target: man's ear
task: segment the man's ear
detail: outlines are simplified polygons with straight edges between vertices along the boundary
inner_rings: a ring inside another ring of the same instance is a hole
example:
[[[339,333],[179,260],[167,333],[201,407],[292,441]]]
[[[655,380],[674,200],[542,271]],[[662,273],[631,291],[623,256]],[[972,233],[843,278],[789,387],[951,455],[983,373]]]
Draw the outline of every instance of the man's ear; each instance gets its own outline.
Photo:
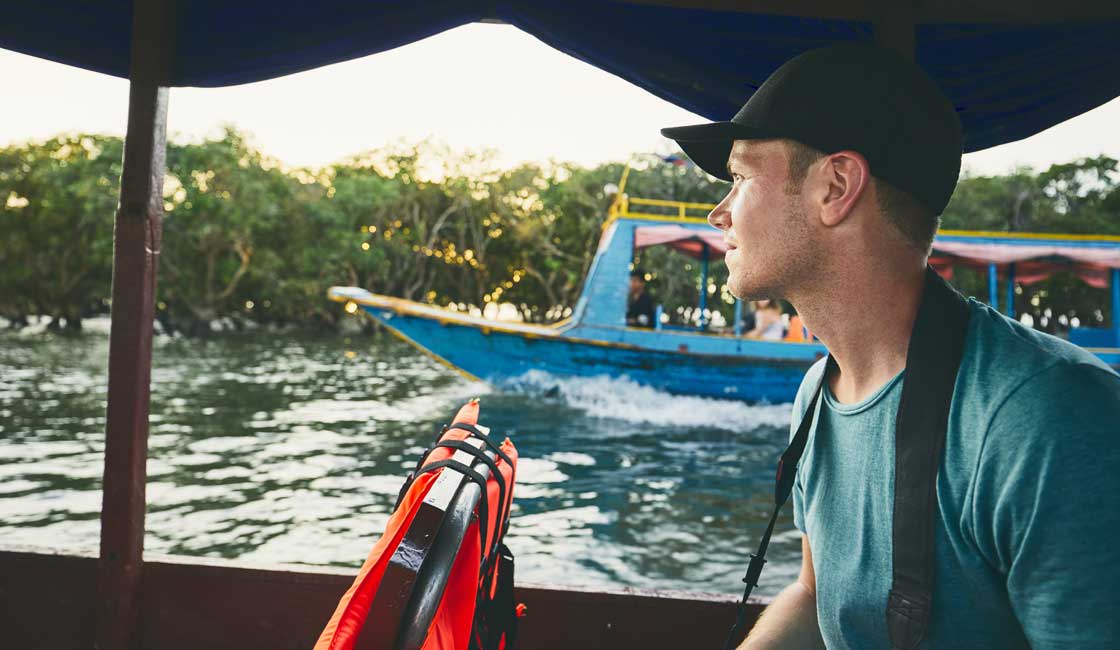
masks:
[[[817,186],[824,189],[817,194],[820,199],[820,219],[823,224],[830,227],[841,224],[848,216],[865,193],[871,179],[869,166],[865,158],[857,152],[845,150],[828,155],[819,162],[816,171],[820,175]]]

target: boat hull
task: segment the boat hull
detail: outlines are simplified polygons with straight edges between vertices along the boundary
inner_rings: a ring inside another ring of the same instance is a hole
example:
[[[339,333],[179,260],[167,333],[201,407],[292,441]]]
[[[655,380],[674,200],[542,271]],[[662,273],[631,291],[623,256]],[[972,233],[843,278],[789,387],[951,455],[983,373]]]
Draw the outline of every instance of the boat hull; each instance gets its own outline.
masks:
[[[510,330],[495,324],[489,326],[449,319],[440,320],[398,312],[388,308],[362,305],[369,314],[413,344],[470,376],[501,386],[519,384],[535,370],[559,378],[607,376],[624,378],[672,394],[778,403],[791,402],[808,366],[823,352],[803,354],[801,358],[781,358],[691,351],[684,342],[675,350],[658,349],[634,343],[579,337],[580,329],[532,332],[523,328]],[[694,336],[696,345],[706,343],[713,336]]]

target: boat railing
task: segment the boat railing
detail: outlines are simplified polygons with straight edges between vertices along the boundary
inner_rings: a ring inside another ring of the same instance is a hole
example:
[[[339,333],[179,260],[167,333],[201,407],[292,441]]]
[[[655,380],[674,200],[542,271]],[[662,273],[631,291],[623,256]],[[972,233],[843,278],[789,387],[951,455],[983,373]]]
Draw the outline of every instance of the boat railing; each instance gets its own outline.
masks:
[[[609,210],[609,219],[632,217],[648,219],[661,219],[675,221],[705,221],[708,213],[715,208],[715,204],[631,197],[621,193]]]

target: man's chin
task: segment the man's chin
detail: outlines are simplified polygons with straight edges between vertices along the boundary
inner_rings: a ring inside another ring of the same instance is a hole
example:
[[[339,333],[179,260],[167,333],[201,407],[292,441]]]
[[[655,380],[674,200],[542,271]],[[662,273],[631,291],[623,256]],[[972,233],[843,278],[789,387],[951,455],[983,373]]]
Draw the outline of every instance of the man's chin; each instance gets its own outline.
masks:
[[[772,300],[776,298],[775,293],[772,288],[761,283],[754,282],[740,278],[740,279],[729,281],[728,288],[731,294],[738,299],[744,301]]]

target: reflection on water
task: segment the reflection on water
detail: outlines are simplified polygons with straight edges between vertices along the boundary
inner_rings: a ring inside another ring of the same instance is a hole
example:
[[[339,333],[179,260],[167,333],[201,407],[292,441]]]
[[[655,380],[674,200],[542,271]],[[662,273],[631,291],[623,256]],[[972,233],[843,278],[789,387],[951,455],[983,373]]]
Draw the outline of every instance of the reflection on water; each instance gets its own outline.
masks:
[[[789,408],[669,396],[621,379],[560,380],[533,372],[514,387],[492,388],[465,380],[390,337],[313,337],[257,332],[197,341],[157,338],[154,351],[146,549],[152,552],[276,562],[358,567],[385,524],[406,470],[462,401],[482,394],[482,422],[513,439],[522,457],[508,544],[517,557],[520,582],[607,587],[625,586],[739,593],[748,553],[754,550],[771,509],[773,466],[787,435]],[[0,543],[97,549],[108,341],[104,333],[65,336],[2,334],[0,340]],[[799,565],[799,538],[788,517],[779,523],[759,592],[772,595],[793,578]]]

